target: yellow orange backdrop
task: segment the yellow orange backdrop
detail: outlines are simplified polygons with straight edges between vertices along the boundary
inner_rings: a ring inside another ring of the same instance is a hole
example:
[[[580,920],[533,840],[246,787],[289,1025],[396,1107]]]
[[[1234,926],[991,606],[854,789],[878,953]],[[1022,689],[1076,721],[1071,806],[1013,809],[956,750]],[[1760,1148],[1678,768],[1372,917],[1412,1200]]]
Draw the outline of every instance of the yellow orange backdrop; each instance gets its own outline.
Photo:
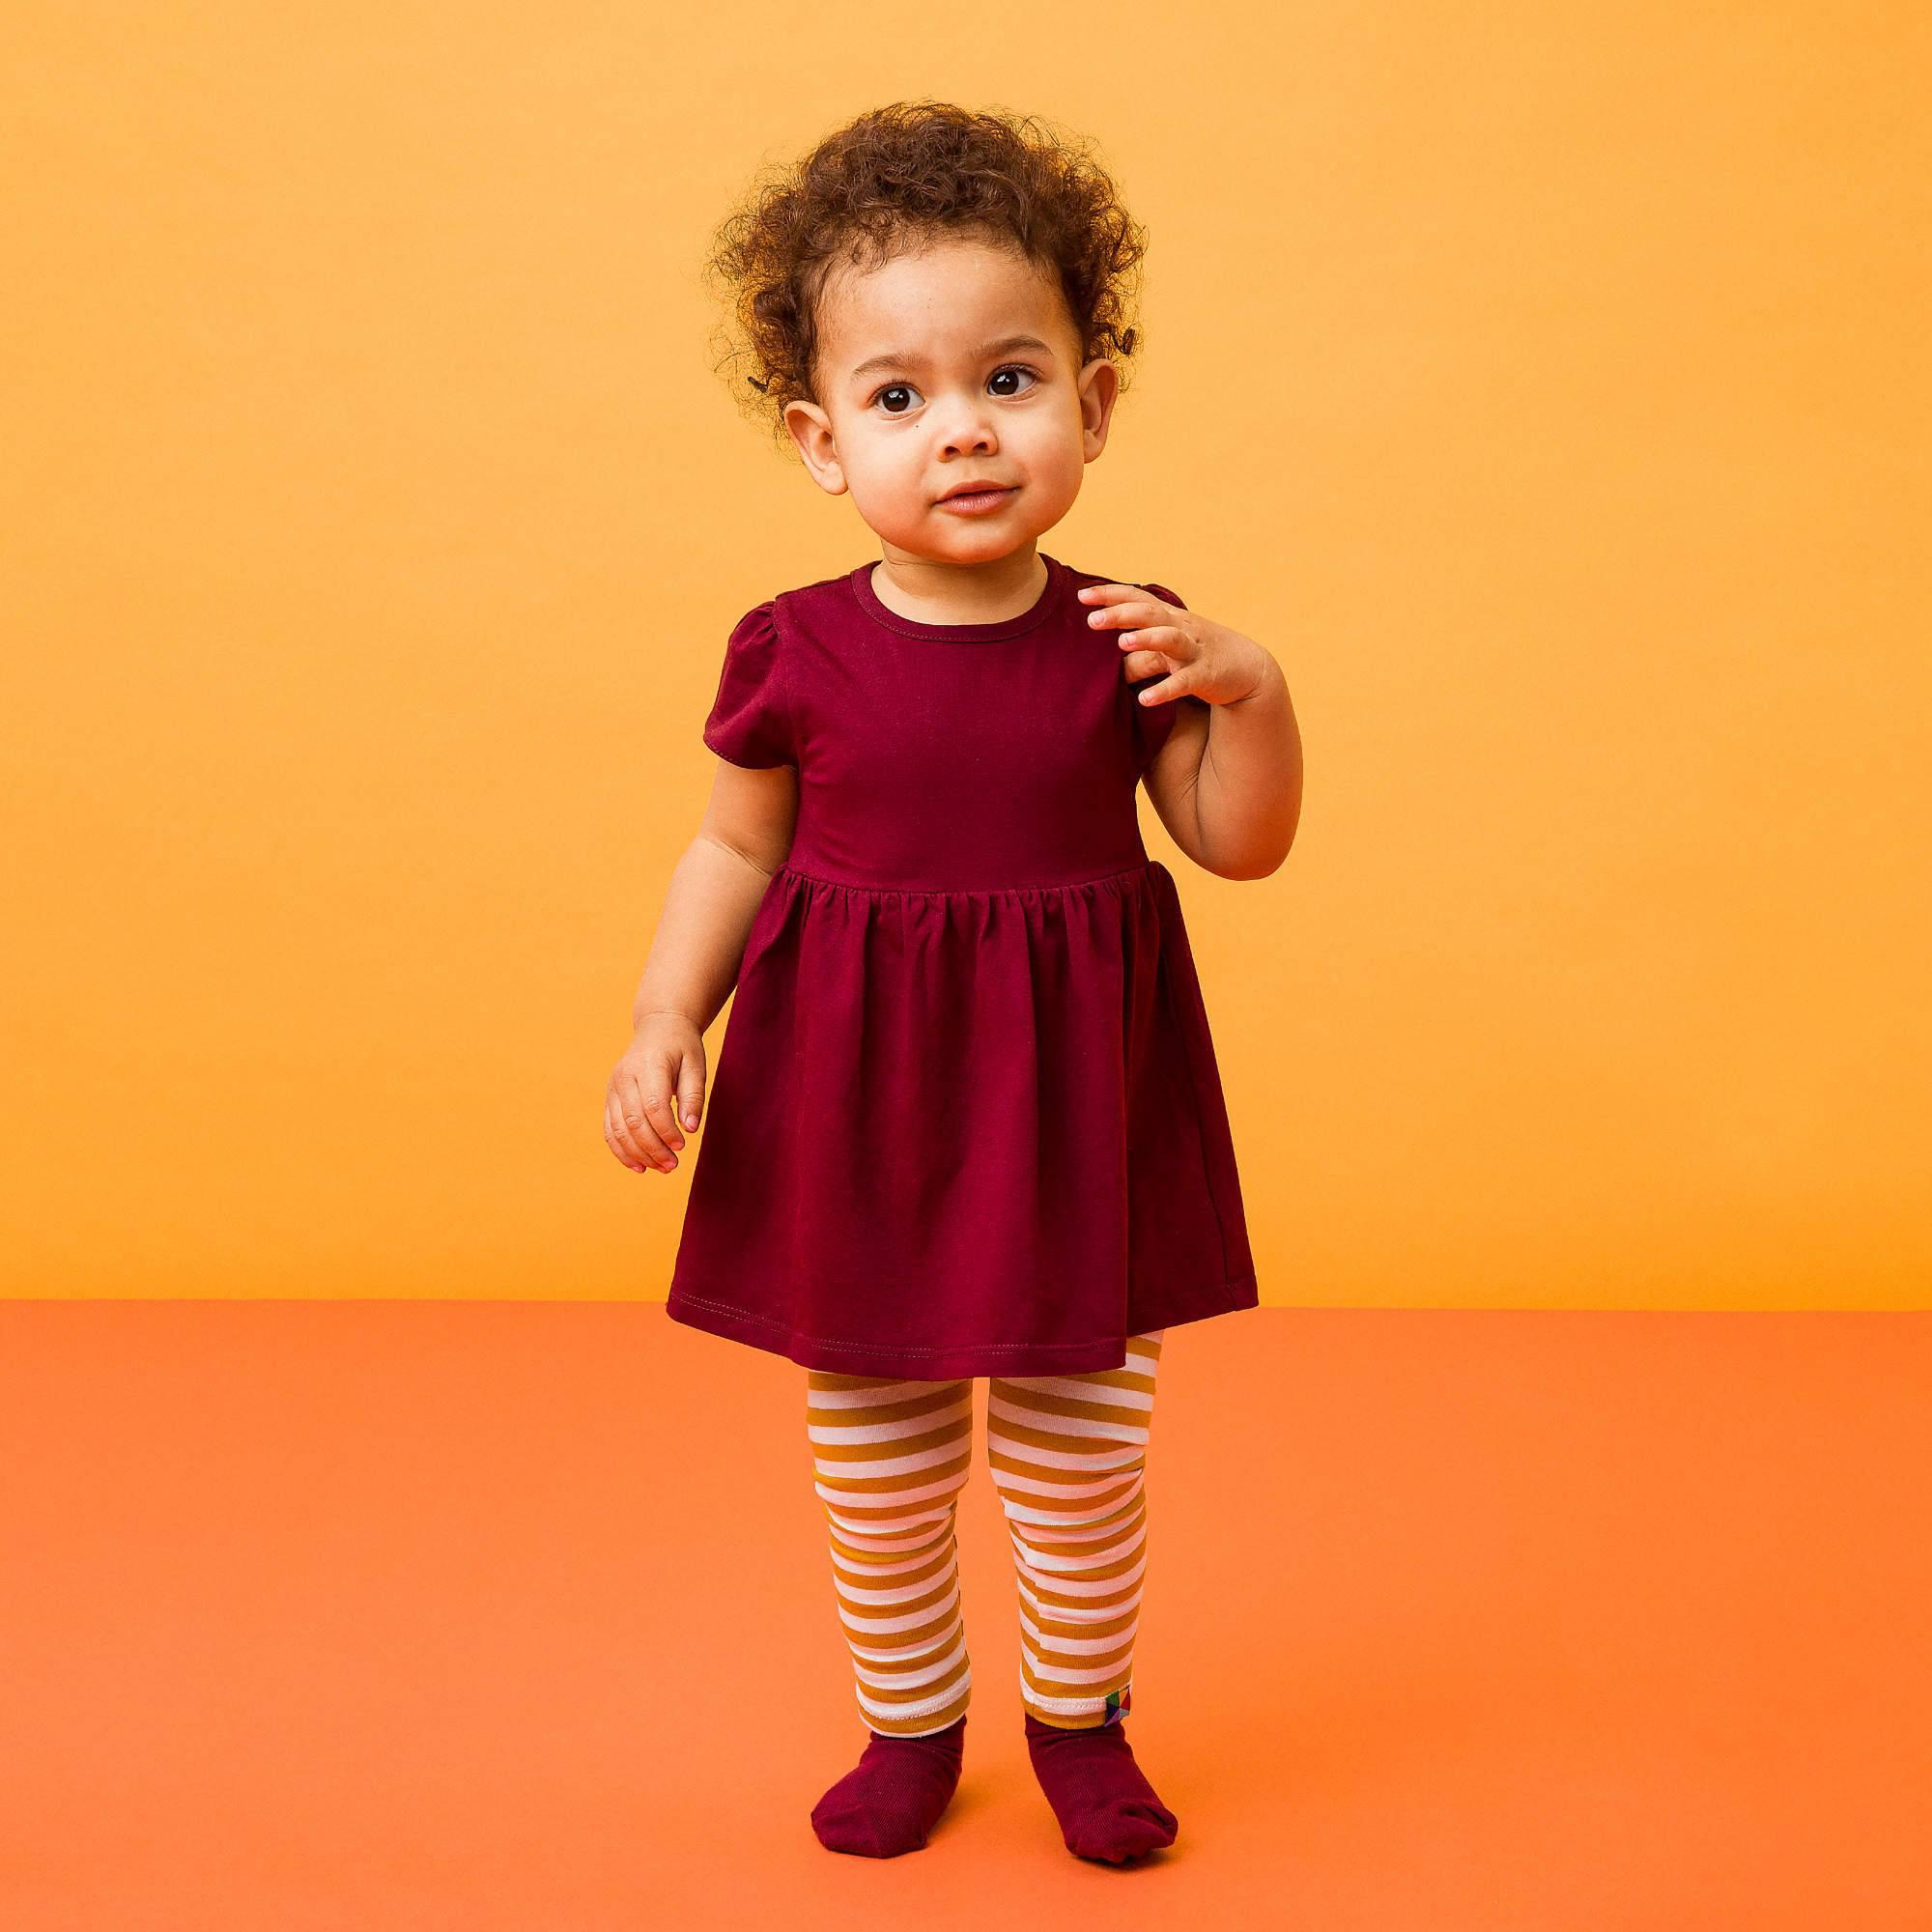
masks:
[[[664,10],[522,4],[73,9],[29,0],[7,36],[2,569],[9,1069],[1,1289],[15,1296],[661,1298],[689,1178],[631,1175],[603,1147],[601,1106],[663,892],[715,767],[698,735],[728,624],[758,599],[877,554],[868,532],[745,425],[710,366],[704,238],[750,174],[871,102],[925,94],[1039,113],[1098,139],[1151,233],[1142,362],[1078,507],[1043,547],[1080,568],[1163,582],[1281,657],[1307,749],[1305,813],[1290,863],[1265,883],[1215,880],[1147,831],[1179,878],[1220,1050],[1265,1302],[1387,1306],[1923,1307],[1932,1301],[1932,1023],[1927,1020],[1927,160],[1923,21],[1905,6],[1195,10]]]

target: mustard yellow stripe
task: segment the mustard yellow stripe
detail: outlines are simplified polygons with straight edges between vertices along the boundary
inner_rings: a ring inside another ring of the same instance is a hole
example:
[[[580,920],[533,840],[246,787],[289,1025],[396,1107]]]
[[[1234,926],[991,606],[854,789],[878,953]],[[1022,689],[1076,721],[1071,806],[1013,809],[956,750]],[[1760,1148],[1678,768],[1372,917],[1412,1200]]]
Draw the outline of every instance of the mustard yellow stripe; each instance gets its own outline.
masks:
[[[1064,1727],[1086,1727],[1119,1716],[1129,1687],[1147,1559],[1145,1466],[1161,1332],[1130,1338],[1126,1365],[1087,1375],[988,1378],[987,1467],[1001,1500],[1014,1555],[1020,1631],[1022,1697],[1035,1716]],[[958,1585],[956,1512],[973,1459],[972,1381],[925,1381],[807,1371],[807,1419],[815,1489],[826,1516],[835,1591],[863,1721],[887,1735],[924,1736],[952,1724],[970,1705],[972,1677]]]

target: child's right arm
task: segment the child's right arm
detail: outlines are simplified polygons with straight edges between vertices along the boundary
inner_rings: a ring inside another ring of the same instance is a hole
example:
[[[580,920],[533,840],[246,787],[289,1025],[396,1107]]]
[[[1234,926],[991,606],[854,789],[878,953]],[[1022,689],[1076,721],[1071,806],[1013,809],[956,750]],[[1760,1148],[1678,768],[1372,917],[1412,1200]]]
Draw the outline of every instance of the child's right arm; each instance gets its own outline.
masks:
[[[674,1170],[686,1124],[696,1126],[705,1087],[704,1031],[722,1009],[736,980],[752,923],[774,872],[790,849],[797,813],[797,772],[787,765],[750,769],[721,759],[704,817],[674,869],[633,1009],[634,1037],[610,1078],[605,1110],[605,1139],[619,1161],[638,1172]]]

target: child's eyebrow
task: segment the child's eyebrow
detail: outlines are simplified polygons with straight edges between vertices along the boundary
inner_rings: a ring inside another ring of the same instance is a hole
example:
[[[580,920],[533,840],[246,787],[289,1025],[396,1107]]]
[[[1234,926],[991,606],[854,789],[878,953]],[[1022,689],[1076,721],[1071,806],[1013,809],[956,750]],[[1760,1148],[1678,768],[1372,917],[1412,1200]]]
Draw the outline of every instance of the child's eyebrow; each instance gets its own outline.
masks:
[[[901,352],[886,352],[869,357],[855,366],[849,373],[854,379],[874,371],[900,368],[917,368],[924,366],[925,358],[918,354]],[[1051,353],[1050,345],[1035,335],[1024,333],[1014,333],[984,344],[980,353],[983,356],[1023,348]]]

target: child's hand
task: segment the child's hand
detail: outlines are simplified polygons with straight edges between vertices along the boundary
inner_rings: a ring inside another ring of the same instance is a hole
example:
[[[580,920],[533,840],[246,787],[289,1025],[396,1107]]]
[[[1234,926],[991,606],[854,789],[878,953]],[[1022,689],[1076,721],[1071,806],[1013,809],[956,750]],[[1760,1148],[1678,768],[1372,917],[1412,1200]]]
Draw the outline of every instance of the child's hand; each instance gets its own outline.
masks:
[[[1168,675],[1137,693],[1138,703],[1163,703],[1189,695],[1215,705],[1236,702],[1256,693],[1274,661],[1267,651],[1254,640],[1193,611],[1174,607],[1137,584],[1105,583],[1082,586],[1077,594],[1090,608],[1089,625],[1095,630],[1119,629],[1125,676],[1132,682],[1163,671]]]
[[[605,1139],[618,1160],[640,1174],[651,1169],[668,1173],[678,1165],[674,1151],[684,1145],[683,1124],[696,1125],[704,1091],[705,1060],[701,1032],[682,1013],[656,1012],[645,1015],[633,1040],[610,1077],[605,1111]]]

